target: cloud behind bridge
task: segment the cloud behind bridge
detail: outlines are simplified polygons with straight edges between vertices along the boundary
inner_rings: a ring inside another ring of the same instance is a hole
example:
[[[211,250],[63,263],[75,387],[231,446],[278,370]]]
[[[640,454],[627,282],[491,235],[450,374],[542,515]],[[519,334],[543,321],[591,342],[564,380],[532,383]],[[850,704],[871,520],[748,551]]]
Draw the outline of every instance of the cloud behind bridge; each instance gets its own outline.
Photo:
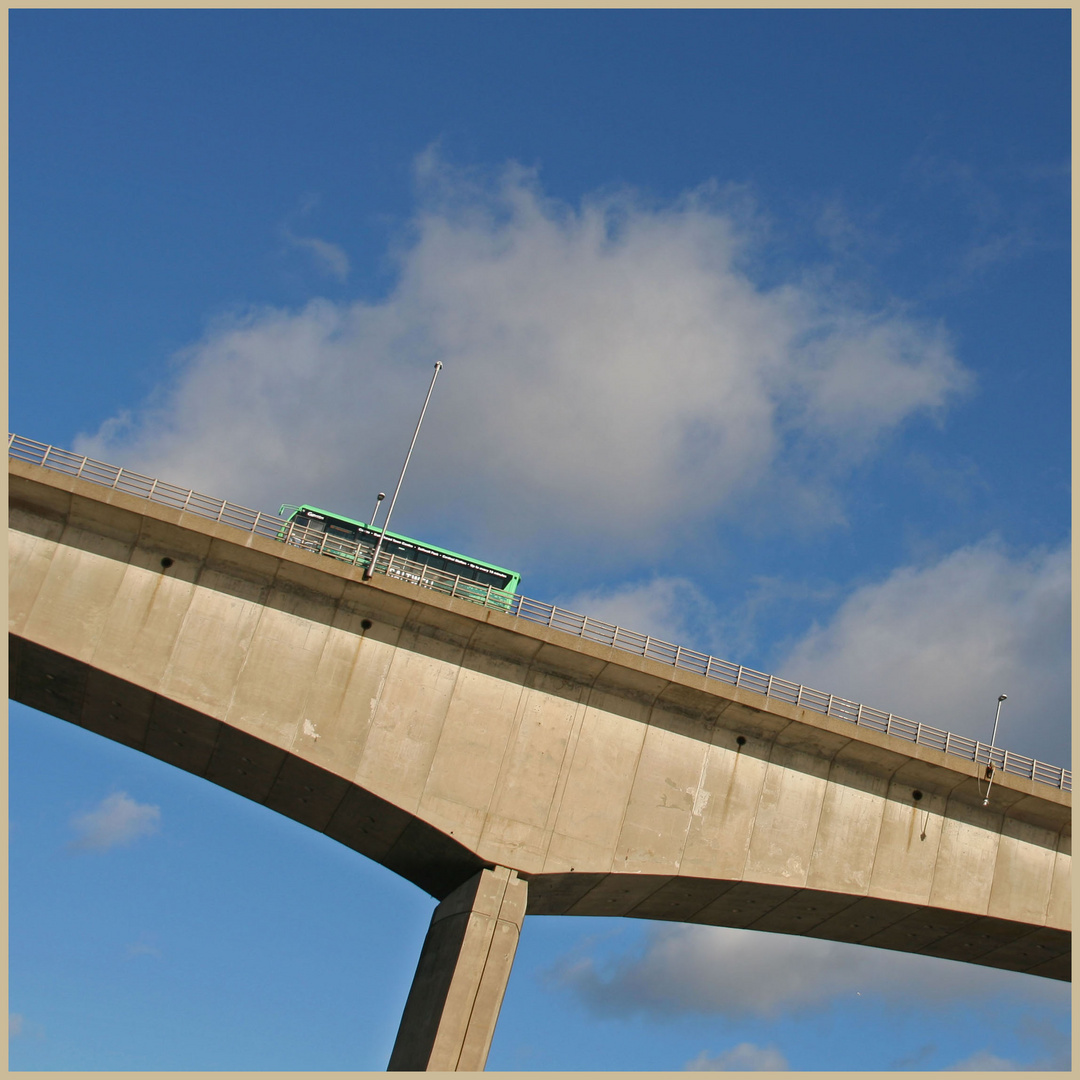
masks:
[[[239,501],[272,508],[282,500],[321,502],[359,514],[396,474],[434,359],[447,364],[410,476],[410,501],[485,536],[489,546],[550,552],[571,541],[617,561],[655,551],[674,522],[687,526],[753,508],[778,523],[832,523],[844,518],[840,481],[915,416],[937,416],[973,383],[940,325],[921,321],[888,300],[875,306],[847,296],[826,270],[806,268],[774,281],[765,220],[739,191],[708,184],[663,204],[627,189],[591,195],[574,207],[546,196],[535,172],[511,164],[490,174],[454,168],[429,151],[417,163],[418,209],[397,250],[398,282],[386,297],[345,303],[317,300],[296,311],[265,307],[223,316],[176,358],[173,381],[135,414],[119,414],[77,444],[80,451]]]
[[[566,954],[548,971],[550,984],[569,991],[598,1016],[637,1015],[668,1017],[690,1013],[722,1015],[731,1018],[767,1018],[820,1011],[838,999],[866,995],[897,1005],[983,1001],[1007,991],[1019,1005],[1063,1006],[1069,1000],[1069,984],[946,960],[842,943],[761,932],[683,924],[651,924],[638,949],[601,956],[595,953]]]
[[[882,578],[845,589],[837,584],[833,609],[803,633],[777,645],[767,669],[770,673],[958,734],[989,742],[997,694],[1007,692],[997,744],[1057,766],[1069,764],[1069,735],[1071,574],[1069,545],[1016,553],[991,537],[928,561],[900,566]],[[734,611],[722,611],[693,580],[659,576],[647,580],[581,592],[559,600],[568,609],[736,661],[746,652],[740,647],[752,630],[754,597]],[[783,593],[769,602],[785,603]]]
[[[997,694],[1007,692],[997,744],[1058,766],[1069,763],[1071,576],[1070,545],[1012,554],[993,538],[955,550],[933,564],[898,567],[885,579],[855,589],[826,624],[813,627],[779,663],[779,674],[934,726],[990,742]]]
[[[760,1047],[752,1043],[743,1042],[714,1055],[704,1051],[684,1066],[687,1071],[785,1071],[788,1067],[787,1059],[775,1046]]]

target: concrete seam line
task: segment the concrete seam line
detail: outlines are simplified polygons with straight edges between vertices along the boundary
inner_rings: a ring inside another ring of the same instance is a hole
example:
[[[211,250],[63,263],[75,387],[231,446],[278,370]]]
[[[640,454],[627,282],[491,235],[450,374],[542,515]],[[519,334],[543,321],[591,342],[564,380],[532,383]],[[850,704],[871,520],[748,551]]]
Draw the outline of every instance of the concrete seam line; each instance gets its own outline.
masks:
[[[886,781],[885,791],[881,800],[881,810],[877,830],[877,836],[871,856],[867,876],[867,891],[865,895],[869,895],[874,879],[874,872],[879,854],[881,842],[881,831],[884,825],[886,812],[888,808],[889,794],[893,782],[890,776]],[[929,813],[929,807],[926,812]]]
[[[494,781],[488,794],[487,802],[483,812],[483,823],[480,829],[481,838],[490,819],[494,802],[500,790],[500,782],[504,775],[504,766],[511,755],[515,739],[520,730],[520,718],[523,714],[523,705],[526,693],[526,681],[537,649],[533,652],[525,666],[525,673],[520,683],[515,682],[518,692],[514,712],[503,747]],[[477,623],[475,629],[470,635],[463,654],[461,668],[472,645],[473,639],[483,626],[491,626],[486,617],[492,613],[485,608],[485,620]]]
[[[482,874],[490,874],[499,884],[498,897],[493,914],[490,918],[490,929],[482,968],[474,990],[461,1044],[454,1067],[460,1069],[461,1056],[464,1052],[472,1028],[478,1000],[485,981],[498,935],[499,923],[510,921],[501,918],[509,883],[517,874],[510,868],[496,867],[495,871],[482,870]],[[507,876],[502,878],[495,872],[499,869],[508,869]]]
[[[560,763],[560,771],[551,802],[554,812],[549,836],[554,837],[563,799],[573,768],[582,729],[589,709],[594,707],[591,701],[598,679],[610,664],[606,661],[586,687],[584,697],[580,699],[575,707],[572,725]],[[546,863],[550,849],[550,838],[549,848],[545,850],[544,861]],[[549,807],[549,818],[552,811]]]
[[[616,873],[615,862],[616,855],[625,827],[634,791],[637,785],[638,777],[645,746],[650,730],[654,730],[652,722],[657,700],[666,688],[672,684],[669,680],[654,696],[652,701],[649,705],[645,722],[641,725],[642,731],[641,740],[638,746],[631,773],[630,783],[616,832],[610,872]],[[628,860],[624,856],[624,866]],[[690,824],[689,819],[687,825],[687,832]]]
[[[481,838],[490,821],[496,799],[501,791],[500,785],[506,774],[507,763],[512,759],[512,753],[517,743],[525,713],[525,702],[528,691],[527,684],[528,674],[532,665],[531,656],[520,682],[516,682],[517,698],[500,757],[499,766],[489,793],[483,816],[484,823],[481,827]]]
[[[959,820],[949,818],[949,804],[954,796],[950,790],[942,815],[942,826],[938,836],[937,848],[935,854],[933,871],[930,878],[926,904],[931,909],[939,906],[934,902],[935,888],[938,882],[939,871],[942,867],[942,846],[946,837],[946,827],[950,820],[956,821],[958,825],[963,822],[963,811],[959,816]],[[969,913],[975,918],[986,917],[990,899],[989,891],[986,898],[986,909],[976,912],[969,909]],[[999,854],[1001,834],[1000,829],[997,833],[994,854],[995,866]]]

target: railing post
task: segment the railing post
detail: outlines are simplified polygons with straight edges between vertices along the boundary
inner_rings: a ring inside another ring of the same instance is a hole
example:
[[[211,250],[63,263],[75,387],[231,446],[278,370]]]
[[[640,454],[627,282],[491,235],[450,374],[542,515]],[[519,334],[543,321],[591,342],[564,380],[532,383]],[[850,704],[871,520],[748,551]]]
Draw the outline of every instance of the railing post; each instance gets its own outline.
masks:
[[[827,716],[831,716],[831,710],[833,702],[834,695],[830,694],[828,697],[826,706],[825,715]]]
[[[677,646],[676,649],[675,657],[673,662],[673,666],[678,667],[681,653],[681,646]]]
[[[76,478],[81,478],[83,471],[88,460],[87,456],[83,456],[81,463],[78,470],[76,474]]]
[[[765,694],[767,696],[771,696],[771,692],[773,683],[773,676],[769,674]]]
[[[40,465],[44,466],[46,462],[53,447],[51,445],[46,448],[45,454],[43,456]]]

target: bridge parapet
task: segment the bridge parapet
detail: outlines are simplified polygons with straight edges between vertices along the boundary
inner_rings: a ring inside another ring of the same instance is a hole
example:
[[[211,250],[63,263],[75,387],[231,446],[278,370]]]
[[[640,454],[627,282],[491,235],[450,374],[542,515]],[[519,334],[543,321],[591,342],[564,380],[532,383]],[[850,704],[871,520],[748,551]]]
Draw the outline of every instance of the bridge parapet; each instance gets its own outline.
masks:
[[[477,587],[474,582],[383,553],[376,561],[374,572],[423,585],[429,589],[486,606],[593,641],[741,687],[814,711],[974,761],[989,771],[999,770],[1071,791],[1071,771],[1029,757],[786,680],[641,633],[499,589]],[[372,544],[331,538],[329,534],[299,527],[291,520],[252,509],[45,444],[9,433],[9,457],[143,498],[245,531],[331,556],[363,568],[374,554]]]

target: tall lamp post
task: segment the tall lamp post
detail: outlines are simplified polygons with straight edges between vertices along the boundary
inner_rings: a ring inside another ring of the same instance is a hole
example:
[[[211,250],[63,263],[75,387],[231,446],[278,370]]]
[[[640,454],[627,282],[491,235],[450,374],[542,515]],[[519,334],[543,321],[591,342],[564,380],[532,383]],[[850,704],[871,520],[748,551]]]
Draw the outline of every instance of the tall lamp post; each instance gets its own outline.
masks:
[[[376,519],[378,511],[382,502],[385,497],[385,492],[379,492],[377,496],[375,507],[369,520],[369,527],[374,528],[374,523]]]
[[[1002,703],[1007,699],[1007,694],[1002,694],[998,697],[990,749],[990,755],[986,773],[988,784],[987,790],[983,802],[984,807],[988,806],[990,790],[993,782],[993,753],[996,743],[996,736]]]
[[[384,520],[384,524],[369,562],[365,568],[361,580],[369,580],[372,576],[376,561],[381,551],[397,497],[426,412],[437,377],[443,365],[441,361],[436,361],[434,366],[435,370],[402,469]]]

